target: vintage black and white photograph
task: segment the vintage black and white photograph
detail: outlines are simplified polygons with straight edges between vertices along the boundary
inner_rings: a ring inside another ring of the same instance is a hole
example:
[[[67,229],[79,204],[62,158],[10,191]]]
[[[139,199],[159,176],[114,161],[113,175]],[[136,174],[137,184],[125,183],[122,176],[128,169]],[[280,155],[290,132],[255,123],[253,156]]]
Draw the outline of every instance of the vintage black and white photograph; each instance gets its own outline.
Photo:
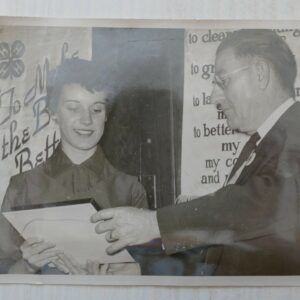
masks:
[[[300,84],[297,73],[300,55],[300,30],[281,28],[206,28],[156,27],[42,26],[6,24],[0,26],[0,170],[2,182],[0,189],[1,208],[0,223],[0,274],[7,274],[61,275],[112,275],[137,276],[215,276],[300,275],[300,135]]]

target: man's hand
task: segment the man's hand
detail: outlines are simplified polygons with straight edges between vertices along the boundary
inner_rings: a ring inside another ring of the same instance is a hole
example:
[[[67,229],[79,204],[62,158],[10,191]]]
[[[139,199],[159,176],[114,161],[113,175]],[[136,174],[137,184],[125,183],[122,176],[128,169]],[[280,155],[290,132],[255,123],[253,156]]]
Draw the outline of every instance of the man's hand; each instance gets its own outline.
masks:
[[[127,246],[137,245],[146,243],[156,238],[160,238],[160,234],[155,211],[130,207],[119,207],[117,208],[111,208],[102,210],[94,214],[91,218],[92,223],[100,222],[95,226],[95,231],[99,234],[107,232],[106,237],[107,241],[112,243],[106,250],[109,255],[119,251]]]

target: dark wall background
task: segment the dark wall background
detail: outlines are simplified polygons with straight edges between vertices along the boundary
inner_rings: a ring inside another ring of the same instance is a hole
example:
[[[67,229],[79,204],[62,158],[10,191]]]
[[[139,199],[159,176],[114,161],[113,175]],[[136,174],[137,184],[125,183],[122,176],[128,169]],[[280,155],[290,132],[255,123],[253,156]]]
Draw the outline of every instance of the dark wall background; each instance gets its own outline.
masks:
[[[180,174],[181,140],[184,58],[184,31],[175,29],[133,29],[93,28],[93,60],[99,67],[103,76],[114,92],[114,104],[107,123],[104,135],[101,142],[106,155],[113,165],[124,172],[138,176],[146,189],[148,195],[149,203],[152,208],[171,204],[180,192]]]

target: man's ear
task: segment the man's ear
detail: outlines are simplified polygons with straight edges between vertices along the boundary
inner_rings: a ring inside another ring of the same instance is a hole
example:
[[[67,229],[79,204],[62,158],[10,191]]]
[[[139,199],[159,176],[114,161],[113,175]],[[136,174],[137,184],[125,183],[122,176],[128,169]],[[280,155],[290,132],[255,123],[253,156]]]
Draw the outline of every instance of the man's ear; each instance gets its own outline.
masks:
[[[263,59],[259,58],[255,58],[253,63],[256,71],[257,76],[258,84],[261,89],[266,89],[267,85],[268,86],[270,79],[270,66],[268,62]]]

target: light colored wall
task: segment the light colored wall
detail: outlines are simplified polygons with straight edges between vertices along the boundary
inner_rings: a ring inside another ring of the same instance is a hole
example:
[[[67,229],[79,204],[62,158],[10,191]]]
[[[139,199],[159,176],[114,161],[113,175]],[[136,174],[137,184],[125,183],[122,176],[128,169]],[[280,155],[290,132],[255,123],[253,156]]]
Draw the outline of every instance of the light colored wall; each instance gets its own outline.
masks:
[[[296,0],[24,0],[0,0],[0,15],[23,16],[54,17],[69,17],[110,18],[135,18],[139,19],[143,18],[152,19],[158,18],[167,19],[171,18],[174,19],[289,19],[291,20],[299,18],[299,13],[300,3]]]

